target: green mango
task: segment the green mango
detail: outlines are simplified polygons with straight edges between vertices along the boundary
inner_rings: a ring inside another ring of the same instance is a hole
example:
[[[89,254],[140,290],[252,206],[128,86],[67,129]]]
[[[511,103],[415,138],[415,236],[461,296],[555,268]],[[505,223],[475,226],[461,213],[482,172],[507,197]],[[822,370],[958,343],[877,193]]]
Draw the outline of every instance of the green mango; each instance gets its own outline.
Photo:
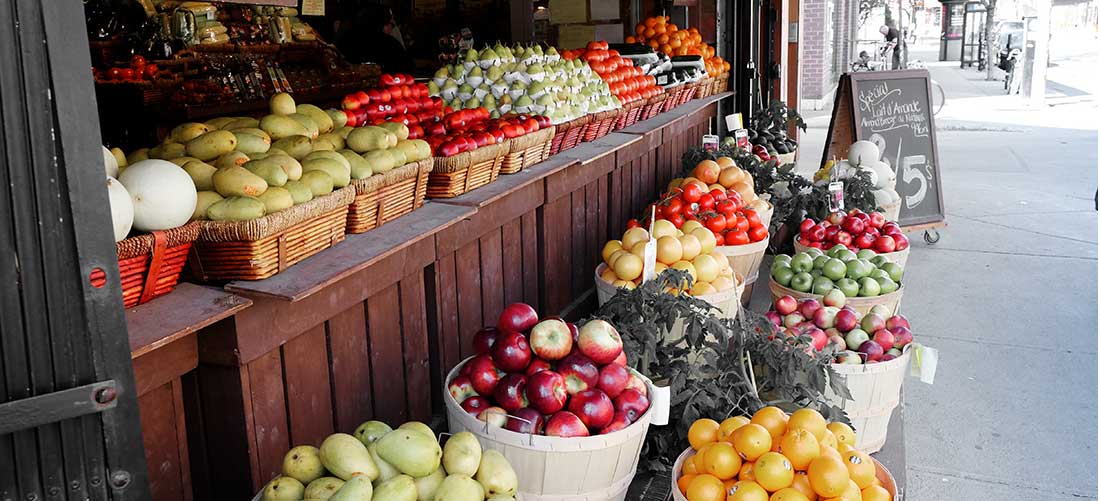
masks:
[[[286,172],[280,165],[269,158],[247,162],[244,166],[248,171],[264,179],[269,186],[281,186],[285,185],[289,178]]]
[[[345,126],[347,122],[347,117],[346,113],[342,110],[330,109],[326,111],[333,123],[333,130],[339,129]]]
[[[433,501],[483,501],[485,497],[483,487],[479,483],[468,476],[455,474],[447,476],[437,488]]]
[[[313,194],[309,187],[304,184],[300,181],[288,181],[282,188],[286,189],[291,194],[294,204],[299,204],[313,200]]]
[[[141,148],[130,153],[126,158],[128,165],[136,163],[136,162],[150,158],[149,155],[150,148]]]
[[[269,99],[269,109],[272,114],[281,115],[288,115],[295,112],[296,106],[294,99],[291,95],[283,92],[278,92]]]
[[[501,495],[515,496],[518,486],[518,477],[508,461],[498,450],[486,450],[482,456],[480,465],[475,478],[485,490],[486,495],[491,496]]]
[[[396,138],[395,135],[384,128],[374,126],[358,127],[351,131],[346,140],[348,148],[359,153],[363,153],[368,151],[383,150],[391,147],[390,141],[390,137]]]
[[[330,499],[346,482],[336,477],[321,477],[311,482],[306,486],[304,494],[304,499],[309,500],[317,500],[322,501]]]
[[[417,501],[433,501],[436,493],[439,487],[447,476],[444,470],[441,466],[430,474],[426,476],[414,479],[418,492]]]
[[[283,187],[275,186],[271,186],[263,194],[258,197],[265,205],[265,212],[269,214],[292,207],[295,202],[290,192]]]
[[[363,423],[354,431],[353,435],[357,437],[364,445],[368,445],[372,443],[393,430],[389,425],[383,422],[371,420]]]
[[[236,117],[219,117],[206,121],[205,124],[210,130],[215,130],[224,128],[228,124],[232,122],[238,118]]]
[[[248,117],[239,117],[220,128],[223,130],[231,130],[250,128],[258,128],[260,122],[254,118]]]
[[[260,120],[259,127],[267,133],[272,139],[276,141],[283,138],[293,136],[309,136],[309,131],[302,125],[298,122],[286,116],[278,115],[267,115]]]
[[[205,191],[213,190],[214,186],[212,178],[218,169],[202,161],[194,160],[183,165],[182,168],[191,178],[195,184],[196,190]]]
[[[318,170],[328,173],[333,178],[333,186],[338,188],[347,186],[350,182],[350,171],[337,161],[327,158],[315,158],[302,163],[303,172],[308,172]]]
[[[350,174],[351,166],[350,161],[342,155],[334,151],[314,151],[301,160],[304,162],[320,158],[326,158],[340,163]]]
[[[196,208],[190,220],[203,220],[208,219],[207,212],[209,206],[224,199],[221,195],[213,191],[197,191],[197,197]]]
[[[326,469],[334,475],[346,481],[351,480],[355,474],[366,476],[370,481],[378,478],[380,472],[374,463],[368,450],[358,439],[351,435],[340,433],[336,433],[327,437],[322,443],[320,450],[321,460]]]
[[[332,192],[334,187],[332,176],[326,172],[321,170],[316,170],[303,173],[300,182],[309,188],[314,197],[326,195]]]
[[[243,167],[230,167],[223,169],[217,169],[212,176],[213,188],[220,194],[224,196],[244,196],[255,197],[261,195],[268,187],[266,180]]]
[[[374,489],[372,496],[371,501],[417,501],[418,492],[413,478],[407,475],[398,475],[390,479],[382,482]]]
[[[237,140],[236,150],[250,155],[261,153],[265,153],[271,148],[271,139],[265,134],[261,136],[239,130],[233,132]],[[241,129],[244,130],[252,130],[250,129]]]
[[[404,429],[399,429],[385,435],[377,441],[377,451],[380,457],[395,467],[401,472],[414,477],[421,477],[431,473],[440,466],[442,451],[434,436],[427,436],[422,430]]]
[[[384,151],[390,155],[393,160],[394,168],[403,166],[409,162],[408,158],[406,156],[403,151],[395,147]]]
[[[186,143],[186,151],[187,155],[206,161],[215,159],[234,150],[237,145],[237,138],[231,131],[221,130],[215,130],[204,134]]]
[[[360,155],[350,150],[340,150],[338,153],[348,160],[351,167],[351,177],[354,179],[365,179],[373,175],[373,170],[368,162]]]
[[[266,485],[263,491],[261,501],[298,501],[303,499],[305,488],[302,483],[295,479],[290,477],[281,476],[274,479]]]
[[[358,474],[346,480],[339,490],[330,497],[328,501],[371,501],[373,494],[373,487],[370,479],[362,474]]]
[[[239,151],[231,151],[219,157],[215,160],[214,166],[217,168],[224,168],[234,166],[242,166],[251,159],[248,155]]]
[[[381,126],[395,135],[399,141],[408,139],[409,129],[404,123],[396,122],[384,122]]]
[[[178,125],[170,131],[168,138],[173,142],[184,144],[214,129],[205,124],[191,122]]]
[[[282,475],[293,478],[304,484],[308,484],[324,475],[324,468],[320,460],[319,449],[309,445],[303,445],[292,448],[284,457],[282,465]],[[271,193],[271,190],[265,192],[265,196]]]
[[[395,168],[394,157],[385,150],[375,150],[364,153],[362,157],[370,167],[373,173],[385,173]]]
[[[315,123],[318,128],[319,133],[326,133],[332,131],[334,127],[333,121],[329,114],[315,105],[309,104],[301,104],[296,106],[297,113],[308,117]]]
[[[454,474],[462,474],[473,477],[477,473],[482,457],[482,448],[475,435],[468,431],[464,431],[451,436],[443,446],[442,465],[447,472]]]
[[[313,147],[312,140],[308,137],[304,135],[296,135],[282,138],[276,141],[272,145],[273,148],[277,148],[284,151],[290,156],[298,160],[300,160],[313,151]]]
[[[186,156],[179,157],[167,160],[181,167],[188,163],[193,161],[197,161],[201,162],[202,161],[194,157]]]
[[[292,113],[286,116],[298,122],[300,124],[309,132],[308,136],[312,139],[317,137],[320,132],[320,127],[314,120],[305,114],[297,113]]]
[[[379,476],[377,481],[386,481],[398,476],[401,472],[377,455],[377,443],[371,443],[367,446],[372,458],[379,470]]]
[[[321,133],[314,141],[315,150],[318,149],[341,150],[346,148],[346,142],[345,138],[335,132]],[[326,143],[332,146],[331,148],[321,148]]]
[[[245,221],[259,218],[265,215],[265,206],[263,202],[256,198],[244,196],[235,196],[223,199],[212,204],[207,208],[206,214],[208,218],[213,221]]]
[[[186,153],[186,147],[182,144],[171,142],[167,142],[152,148],[148,150],[148,158],[168,160],[184,156]],[[133,162],[128,162],[132,164]]]

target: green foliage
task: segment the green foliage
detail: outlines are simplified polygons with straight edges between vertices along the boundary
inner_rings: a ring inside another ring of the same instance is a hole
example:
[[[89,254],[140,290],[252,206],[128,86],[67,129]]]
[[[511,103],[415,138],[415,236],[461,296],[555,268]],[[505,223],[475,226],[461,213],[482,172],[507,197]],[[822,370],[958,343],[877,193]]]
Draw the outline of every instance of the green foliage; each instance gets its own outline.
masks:
[[[790,125],[794,125],[803,131],[808,127],[798,112],[788,107],[785,102],[778,100],[772,100],[768,107],[759,110],[750,118],[751,129],[760,130],[785,131]]]
[[[832,346],[819,353],[813,352],[809,336],[791,337],[782,335],[765,316],[742,309],[735,319],[718,317],[716,308],[702,300],[683,294],[674,296],[664,291],[671,285],[691,280],[686,272],[671,269],[634,290],[622,289],[595,314],[617,326],[634,368],[661,386],[669,386],[672,395],[669,425],[650,427],[643,450],[641,468],[650,471],[668,471],[676,457],[688,446],[687,431],[693,421],[704,416],[720,421],[732,415],[750,415],[763,406],[775,405],[789,412],[802,407],[815,407],[829,420],[850,423],[843,411],[824,402],[826,386],[839,395],[850,398],[844,379],[833,371],[830,364],[836,353]]]

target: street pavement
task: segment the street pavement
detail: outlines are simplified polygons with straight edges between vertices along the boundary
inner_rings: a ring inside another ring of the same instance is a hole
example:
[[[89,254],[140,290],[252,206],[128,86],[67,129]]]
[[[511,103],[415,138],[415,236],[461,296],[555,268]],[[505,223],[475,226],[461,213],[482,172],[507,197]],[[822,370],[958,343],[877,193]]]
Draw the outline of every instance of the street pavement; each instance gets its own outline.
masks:
[[[947,224],[938,243],[929,246],[915,233],[906,273],[902,312],[911,319],[917,341],[939,350],[939,368],[932,386],[911,378],[905,383],[904,410],[906,473],[906,498],[911,501],[1097,499],[1097,213],[1093,200],[1097,187],[1097,107],[1094,94],[1079,79],[1082,70],[1093,76],[1095,67],[1088,58],[1055,59],[1050,78],[1047,106],[1035,109],[1002,91],[1002,83],[985,81],[985,73],[951,64],[929,64],[932,78],[943,84],[948,101],[936,120]],[[802,137],[799,170],[812,172],[818,165],[829,120],[828,110],[808,117],[809,129]],[[754,309],[767,307],[767,286],[754,290]]]

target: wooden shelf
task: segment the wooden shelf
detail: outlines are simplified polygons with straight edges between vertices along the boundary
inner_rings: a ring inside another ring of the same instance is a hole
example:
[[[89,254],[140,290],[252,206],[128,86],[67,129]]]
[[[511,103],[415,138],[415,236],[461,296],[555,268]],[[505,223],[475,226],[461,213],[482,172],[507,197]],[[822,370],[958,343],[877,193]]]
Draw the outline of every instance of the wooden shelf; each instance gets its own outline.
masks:
[[[210,325],[250,306],[252,301],[216,288],[206,287],[184,282],[179,284],[171,293],[144,304],[128,309],[126,313],[132,358],[137,358]]]

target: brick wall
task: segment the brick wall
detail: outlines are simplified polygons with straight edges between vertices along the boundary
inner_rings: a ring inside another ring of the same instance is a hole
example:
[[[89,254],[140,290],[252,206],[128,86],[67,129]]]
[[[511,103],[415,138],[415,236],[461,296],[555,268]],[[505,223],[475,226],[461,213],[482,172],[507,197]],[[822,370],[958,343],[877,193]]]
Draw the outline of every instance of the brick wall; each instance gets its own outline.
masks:
[[[855,13],[859,0],[805,0],[801,3],[800,32],[801,57],[799,62],[801,67],[801,95],[803,99],[817,100],[822,99],[833,89],[841,74],[846,71],[853,57],[851,51],[856,34]]]

